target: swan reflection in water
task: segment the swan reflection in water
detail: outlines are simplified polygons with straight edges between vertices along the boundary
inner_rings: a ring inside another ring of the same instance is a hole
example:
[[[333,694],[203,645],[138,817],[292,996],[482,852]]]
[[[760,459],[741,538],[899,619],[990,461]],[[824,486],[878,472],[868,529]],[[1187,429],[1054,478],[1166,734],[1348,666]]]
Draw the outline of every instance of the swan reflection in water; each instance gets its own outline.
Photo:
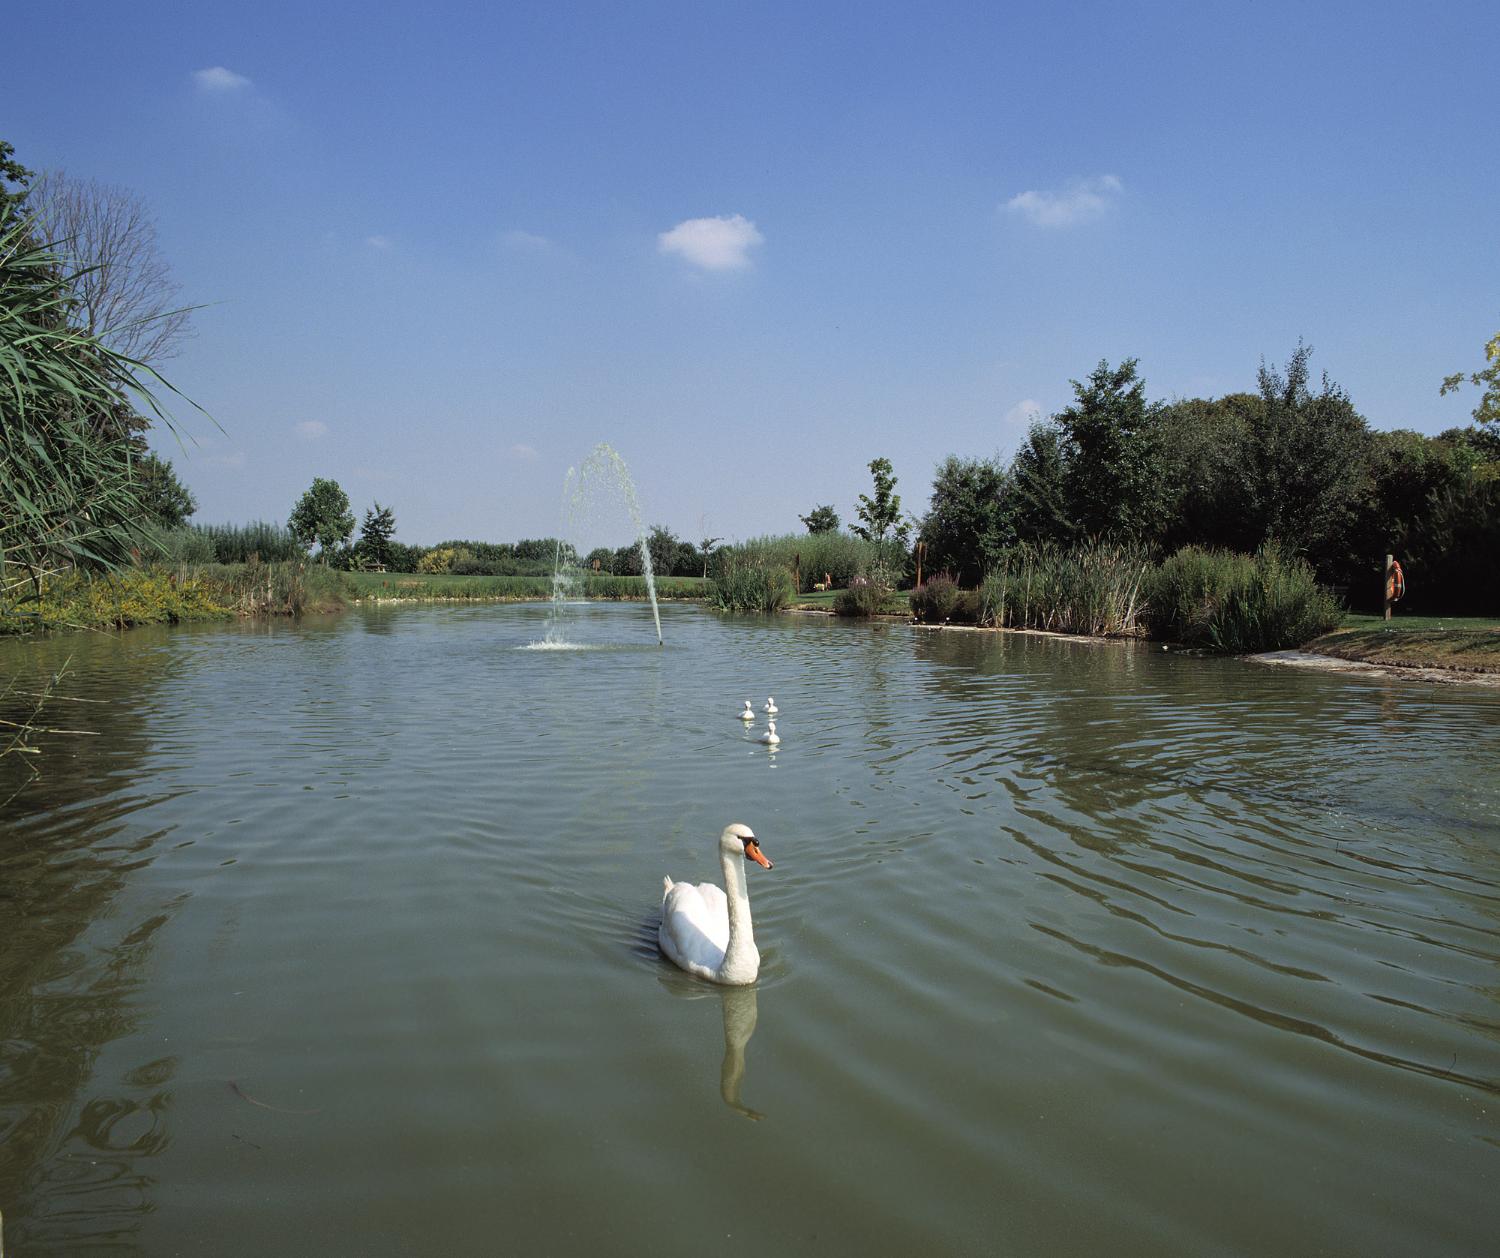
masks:
[[[701,999],[716,996],[720,999],[723,1021],[723,1054],[720,1073],[720,1094],[724,1103],[742,1116],[755,1121],[763,1119],[766,1115],[745,1105],[742,1100],[742,1088],[746,1071],[746,1047],[756,1028],[758,1015],[756,986],[718,986],[710,988],[676,973],[662,975],[662,983],[674,996],[684,999]]]

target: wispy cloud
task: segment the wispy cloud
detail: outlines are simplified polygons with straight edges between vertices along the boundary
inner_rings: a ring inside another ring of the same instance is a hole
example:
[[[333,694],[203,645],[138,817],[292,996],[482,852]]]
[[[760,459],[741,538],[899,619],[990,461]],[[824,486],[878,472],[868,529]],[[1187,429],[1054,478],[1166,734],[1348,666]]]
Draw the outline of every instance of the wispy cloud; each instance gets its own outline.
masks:
[[[191,76],[199,91],[210,93],[234,92],[250,87],[253,82],[247,77],[239,74],[223,66],[215,66],[194,71]]]
[[[545,236],[518,229],[513,229],[504,232],[501,239],[504,247],[512,251],[522,253],[541,253],[551,251],[554,247],[553,242]]]
[[[1097,177],[1072,181],[1061,190],[1051,191],[1030,190],[1022,192],[1004,203],[1004,210],[1024,217],[1036,226],[1047,228],[1059,228],[1072,226],[1097,219],[1106,213],[1124,191],[1123,181],[1115,175],[1106,174]]]
[[[375,234],[366,237],[365,242],[368,246],[380,251],[388,251],[393,247],[394,243],[393,239],[382,234]]]
[[[511,454],[519,460],[528,462],[535,461],[539,455],[535,447],[524,443],[516,443],[510,447]]]
[[[316,420],[305,420],[297,423],[294,427],[299,438],[305,441],[312,441],[320,439],[328,433],[328,425],[322,421]]]
[[[226,454],[207,456],[204,461],[207,466],[235,469],[244,467],[246,462],[246,454],[242,451],[236,451]]]
[[[1008,427],[1027,427],[1041,418],[1042,412],[1040,404],[1032,399],[1026,397],[1006,411],[1002,418],[1002,424]]]
[[[732,216],[707,217],[686,220],[658,235],[658,248],[661,253],[679,255],[697,267],[712,271],[744,269],[750,266],[749,249],[762,243],[764,238],[753,222],[737,214]]]

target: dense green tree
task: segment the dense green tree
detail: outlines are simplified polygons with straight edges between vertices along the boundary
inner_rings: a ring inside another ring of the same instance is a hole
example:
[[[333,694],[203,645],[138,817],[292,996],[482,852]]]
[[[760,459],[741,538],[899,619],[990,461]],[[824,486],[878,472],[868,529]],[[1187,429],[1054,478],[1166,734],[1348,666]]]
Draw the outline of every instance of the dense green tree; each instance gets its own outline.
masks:
[[[134,472],[139,486],[142,514],[154,524],[164,528],[180,528],[197,509],[197,503],[192,493],[178,478],[171,462],[149,452],[135,460]]]
[[[840,519],[832,505],[818,505],[807,515],[798,517],[810,534],[836,532],[840,525]]]
[[[1481,395],[1473,414],[1474,422],[1479,425],[1494,424],[1500,425],[1500,332],[1485,345],[1486,368],[1468,374],[1468,382],[1481,389]],[[1462,388],[1466,373],[1460,372],[1445,377],[1440,390],[1440,396]]]
[[[582,563],[584,567],[592,570],[597,561],[600,572],[613,574],[614,550],[606,547],[600,547],[590,551]]]
[[[0,230],[4,229],[12,216],[18,214],[27,194],[27,187],[35,174],[15,160],[13,144],[0,139]]]
[[[320,549],[320,558],[328,563],[338,548],[348,543],[354,529],[355,522],[347,495],[336,481],[315,477],[311,486],[296,503],[288,522],[288,528],[305,548],[316,542]]]
[[[383,507],[376,501],[364,514],[357,550],[366,562],[388,568],[392,566],[393,553],[392,548],[395,531],[395,518],[393,508]]]
[[[1160,468],[1164,501],[1159,539],[1168,552],[1187,544],[1244,551],[1253,550],[1260,539],[1248,535],[1244,524],[1246,514],[1241,464],[1248,432],[1264,410],[1258,394],[1234,393],[1215,399],[1184,399],[1162,406],[1158,417],[1156,451]]]
[[[1161,470],[1155,454],[1158,407],[1146,403],[1144,382],[1137,374],[1138,360],[1131,358],[1114,367],[1102,359],[1086,381],[1071,381],[1076,402],[1053,418],[1060,434],[1064,466],[1064,487],[1069,517],[1085,535],[1141,540],[1152,538],[1160,529],[1162,498]]]
[[[1324,374],[1317,393],[1308,385],[1311,347],[1299,344],[1283,373],[1262,363],[1258,376],[1262,412],[1250,426],[1245,442],[1243,464],[1246,533],[1258,541],[1276,539],[1306,554],[1324,579],[1340,579],[1339,568],[1355,550],[1371,548],[1368,540],[1353,537],[1360,503],[1366,491],[1370,448],[1369,428],[1346,394]]]
[[[1060,431],[1056,425],[1048,422],[1036,422],[1031,425],[1027,438],[1018,450],[1011,464],[1009,493],[1004,514],[1008,531],[1022,541],[1035,543],[1048,541],[1067,544],[1079,539],[1082,531],[1071,515],[1067,497],[1066,466]]]
[[[644,571],[639,543],[633,542],[619,548],[614,552],[612,572],[616,575],[641,576]]]
[[[947,572],[962,586],[977,586],[1004,547],[1014,540],[1007,513],[1007,495],[1010,479],[1000,460],[964,460],[950,455],[936,469],[929,509],[920,526],[919,540],[926,545],[926,571],[933,574]]]
[[[884,542],[889,531],[899,543],[905,544],[909,534],[909,525],[901,519],[901,498],[893,491],[897,482],[890,460],[881,457],[873,460],[868,466],[873,478],[873,496],[861,494],[856,512],[863,524],[852,526],[854,533],[867,541]]]
[[[660,576],[671,576],[676,568],[681,543],[674,533],[664,525],[654,525],[648,532],[647,544],[654,574]]]

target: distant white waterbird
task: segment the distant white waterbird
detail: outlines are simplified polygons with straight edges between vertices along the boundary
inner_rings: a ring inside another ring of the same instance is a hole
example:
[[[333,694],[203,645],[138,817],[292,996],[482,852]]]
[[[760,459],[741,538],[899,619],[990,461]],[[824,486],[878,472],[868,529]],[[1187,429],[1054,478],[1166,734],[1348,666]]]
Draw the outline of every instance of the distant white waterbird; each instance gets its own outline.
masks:
[[[744,702],[744,709],[738,715],[740,720],[749,721],[754,721],[755,715],[751,701],[747,699]]]
[[[772,746],[779,744],[781,740],[779,736],[776,732],[776,724],[774,720],[768,721],[768,730],[761,734],[759,741]]]
[[[768,697],[767,701],[762,710],[769,715],[773,715],[778,714],[779,710],[775,703],[774,697]]]

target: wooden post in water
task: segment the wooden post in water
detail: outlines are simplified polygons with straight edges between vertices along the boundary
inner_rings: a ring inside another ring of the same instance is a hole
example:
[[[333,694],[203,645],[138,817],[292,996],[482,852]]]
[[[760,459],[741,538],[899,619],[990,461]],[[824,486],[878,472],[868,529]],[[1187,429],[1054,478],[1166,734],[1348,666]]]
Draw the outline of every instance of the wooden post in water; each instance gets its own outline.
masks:
[[[1388,621],[1392,616],[1393,569],[1394,561],[1394,556],[1388,553],[1385,555],[1384,570],[1383,597],[1384,619]]]
[[[915,546],[916,567],[915,588],[919,590],[922,588],[922,566],[926,548],[926,543],[922,541],[918,541]]]
[[[800,595],[801,591],[800,564],[800,552],[794,553],[794,584],[796,592]]]

